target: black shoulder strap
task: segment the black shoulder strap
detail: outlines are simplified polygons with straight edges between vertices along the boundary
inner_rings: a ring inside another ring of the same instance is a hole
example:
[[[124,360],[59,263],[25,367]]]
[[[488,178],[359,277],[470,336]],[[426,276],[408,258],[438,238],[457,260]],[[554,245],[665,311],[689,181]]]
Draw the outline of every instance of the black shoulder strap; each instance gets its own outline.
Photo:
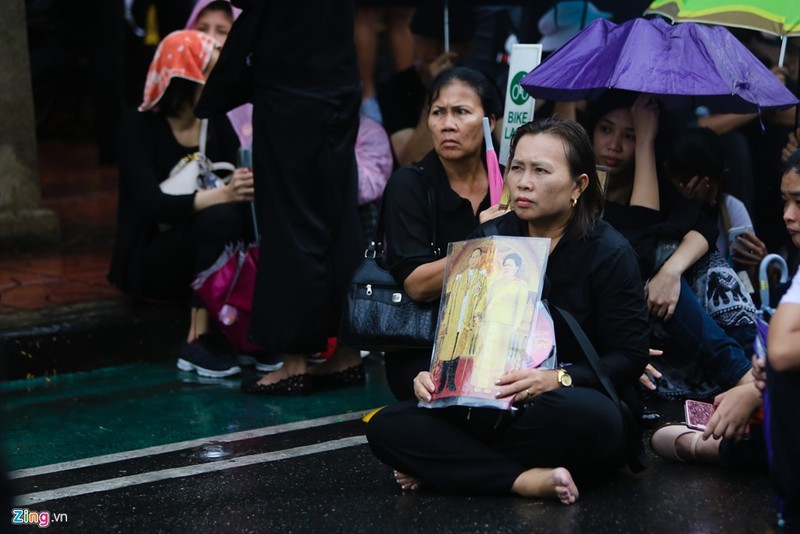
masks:
[[[585,355],[587,360],[597,376],[601,384],[609,397],[619,407],[620,405],[619,397],[615,387],[608,376],[596,350],[580,325],[571,313],[555,305],[549,304],[549,307],[556,310],[566,322]]]
[[[589,363],[609,397],[618,408],[626,424],[625,434],[628,465],[634,473],[644,470],[650,464],[641,439],[641,427],[640,422],[627,404],[621,401],[614,385],[609,378],[597,352],[580,325],[571,313],[557,306],[549,305],[550,309],[558,312],[569,327],[584,353]]]

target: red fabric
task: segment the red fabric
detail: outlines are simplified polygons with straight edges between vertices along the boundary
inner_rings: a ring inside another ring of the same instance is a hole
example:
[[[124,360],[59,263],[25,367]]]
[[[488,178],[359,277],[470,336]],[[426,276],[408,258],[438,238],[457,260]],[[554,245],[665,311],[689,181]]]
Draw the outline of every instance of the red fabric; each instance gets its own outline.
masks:
[[[155,107],[164,94],[171,80],[176,77],[186,79],[204,85],[206,80],[204,72],[210,61],[213,51],[217,48],[218,44],[216,40],[210,36],[195,30],[179,30],[168,35],[160,42],[148,71],[143,96],[143,101],[139,107],[139,111],[146,111]]]

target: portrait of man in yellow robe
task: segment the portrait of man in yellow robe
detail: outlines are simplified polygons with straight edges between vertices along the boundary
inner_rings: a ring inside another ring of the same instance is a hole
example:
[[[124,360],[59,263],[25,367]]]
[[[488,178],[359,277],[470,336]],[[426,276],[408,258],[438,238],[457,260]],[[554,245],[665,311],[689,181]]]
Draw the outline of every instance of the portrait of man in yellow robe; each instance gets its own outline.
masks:
[[[474,349],[474,339],[477,320],[475,313],[479,303],[484,299],[487,281],[487,272],[480,264],[485,251],[478,247],[471,250],[465,269],[450,277],[446,292],[447,303],[439,330],[439,340],[438,359],[441,366],[441,372],[437,392],[440,392],[446,388],[451,391],[456,391],[455,376],[459,359],[470,355]]]

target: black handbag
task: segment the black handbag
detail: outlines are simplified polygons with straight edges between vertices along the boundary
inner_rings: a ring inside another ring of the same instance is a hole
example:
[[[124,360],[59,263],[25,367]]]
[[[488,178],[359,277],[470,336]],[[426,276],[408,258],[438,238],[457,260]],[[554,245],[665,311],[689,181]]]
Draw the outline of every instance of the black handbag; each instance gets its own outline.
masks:
[[[387,351],[399,349],[432,349],[438,320],[438,301],[423,303],[412,300],[389,272],[383,267],[384,205],[381,205],[374,237],[365,252],[363,261],[354,273],[348,292],[340,329],[339,337],[343,344],[362,350],[377,351]],[[436,224],[434,192],[428,187],[428,200],[433,220],[430,236],[430,244],[436,258],[440,257],[440,251],[436,246]]]

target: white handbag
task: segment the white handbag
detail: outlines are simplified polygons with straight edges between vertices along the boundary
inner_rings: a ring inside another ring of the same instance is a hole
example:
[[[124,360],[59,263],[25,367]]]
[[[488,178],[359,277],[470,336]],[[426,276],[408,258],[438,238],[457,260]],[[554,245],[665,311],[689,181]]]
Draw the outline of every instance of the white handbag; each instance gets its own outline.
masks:
[[[160,183],[160,188],[163,193],[173,195],[181,195],[190,194],[198,190],[211,189],[224,186],[228,180],[218,175],[218,171],[226,171],[231,173],[236,169],[233,164],[226,162],[212,162],[205,154],[208,123],[207,119],[203,119],[201,123],[200,134],[199,151],[184,157],[171,170],[168,178]]]

